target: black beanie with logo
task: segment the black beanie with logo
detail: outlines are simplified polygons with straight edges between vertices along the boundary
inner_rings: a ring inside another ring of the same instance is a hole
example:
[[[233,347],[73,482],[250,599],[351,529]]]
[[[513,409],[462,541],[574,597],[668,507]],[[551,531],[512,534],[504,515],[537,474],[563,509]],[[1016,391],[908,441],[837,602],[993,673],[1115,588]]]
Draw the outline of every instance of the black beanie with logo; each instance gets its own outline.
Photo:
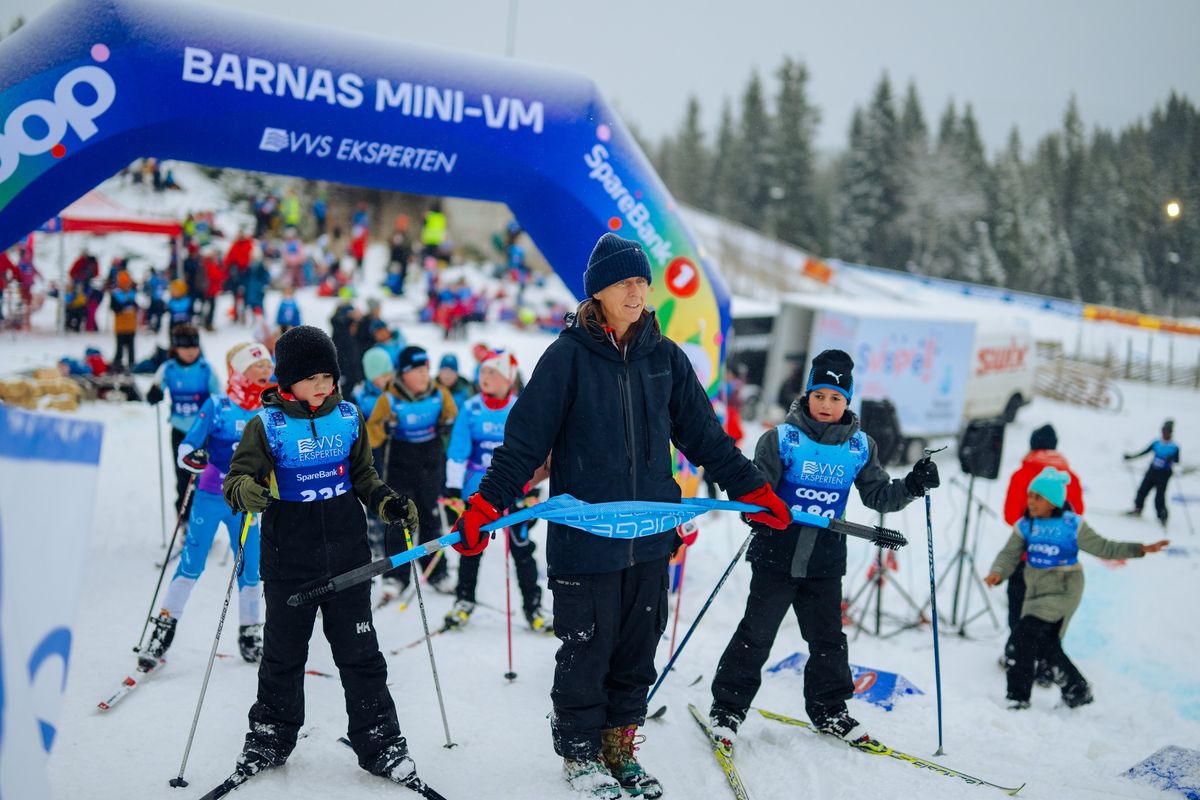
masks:
[[[806,392],[821,388],[831,389],[842,393],[849,402],[853,395],[853,383],[852,372],[854,364],[849,354],[840,350],[827,350],[822,352],[813,359],[806,388]]]

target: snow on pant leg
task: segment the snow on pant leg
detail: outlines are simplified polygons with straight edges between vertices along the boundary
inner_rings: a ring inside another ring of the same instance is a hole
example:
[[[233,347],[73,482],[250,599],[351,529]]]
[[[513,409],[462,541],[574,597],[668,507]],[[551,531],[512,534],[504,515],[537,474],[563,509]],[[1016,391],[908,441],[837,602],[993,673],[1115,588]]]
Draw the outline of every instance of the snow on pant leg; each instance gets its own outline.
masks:
[[[853,695],[854,685],[849,667],[847,639],[842,629],[841,605],[842,597],[841,578],[799,578],[797,593],[793,604],[799,623],[802,636],[808,645],[810,654],[804,670],[804,693],[807,713],[814,721],[823,711],[840,709]]]
[[[1135,509],[1140,513],[1143,509],[1148,496],[1155,483],[1154,477],[1156,470],[1149,468],[1145,474],[1136,492],[1134,504]]]
[[[304,721],[304,672],[317,606],[289,606],[286,599],[305,583],[298,581],[263,581],[266,608],[266,622],[263,632],[263,656],[259,666],[257,697],[249,712],[249,731],[246,737],[245,748],[263,754],[276,766],[284,763],[295,746],[298,732]]]
[[[797,589],[795,580],[785,573],[760,569],[752,565],[752,577],[744,615],[723,653],[717,667],[712,684],[713,704],[743,718],[761,685],[763,667],[766,662],[784,616],[795,600]]]
[[[538,570],[534,555],[537,546],[529,536],[528,526],[521,525],[514,528],[508,528],[510,539],[510,550],[515,568],[517,581],[523,600],[523,609],[527,614],[540,608],[542,596],[541,588],[538,584]],[[461,574],[461,559],[459,569]]]
[[[609,662],[616,639],[620,615],[621,572],[577,575],[560,575],[549,579],[548,584],[553,597],[553,610],[555,617],[555,636],[560,640],[551,692],[552,706],[551,729],[554,751],[563,758],[584,759],[596,757],[601,750],[601,731],[607,719],[608,695],[605,685]]]
[[[1052,633],[1045,636],[1042,641],[1042,647],[1038,655],[1039,658],[1045,660],[1055,684],[1060,687],[1064,700],[1072,700],[1082,696],[1088,691],[1088,682],[1062,649],[1060,633],[1062,622],[1052,624]]]
[[[1021,614],[1026,588],[1024,577],[1025,562],[1021,562],[1008,580],[1007,585],[1008,613],[1008,624],[1010,631],[1005,647],[1005,658],[1011,663],[1015,646],[1015,638],[1017,627],[1021,618]]]
[[[668,620],[668,557],[627,567],[621,574],[620,617],[616,640],[608,666],[608,673],[605,683],[608,695],[608,709],[604,727],[609,728],[643,724],[645,720],[648,690],[657,677],[655,654]]]
[[[475,602],[477,584],[479,568],[483,553],[477,555],[469,556],[460,555],[458,566],[458,579],[456,589],[456,599]]]
[[[323,629],[341,678],[349,721],[347,735],[364,769],[370,769],[382,750],[395,744],[406,745],[399,726],[394,702],[387,687],[387,666],[379,647],[372,619],[369,582],[341,591],[321,604]]]
[[[1020,621],[1014,638],[1016,646],[1012,663],[1007,672],[1007,699],[1028,702],[1031,695],[1034,678],[1034,663],[1036,658],[1046,651],[1045,638],[1051,637],[1057,638],[1061,621],[1053,623],[1043,621],[1033,616],[1023,616]]]
[[[1165,470],[1153,470],[1154,478],[1155,500],[1154,499],[1156,514],[1158,519],[1164,522],[1168,519],[1167,496],[1167,485],[1170,479],[1172,472]]]
[[[171,426],[171,448],[169,453],[164,454],[164,458],[168,458],[174,467],[176,496],[174,506],[178,515],[186,492],[187,486],[193,474],[187,470],[179,467],[176,461],[176,455],[179,446],[186,436],[186,432],[179,430]],[[184,513],[190,513],[190,507]]]

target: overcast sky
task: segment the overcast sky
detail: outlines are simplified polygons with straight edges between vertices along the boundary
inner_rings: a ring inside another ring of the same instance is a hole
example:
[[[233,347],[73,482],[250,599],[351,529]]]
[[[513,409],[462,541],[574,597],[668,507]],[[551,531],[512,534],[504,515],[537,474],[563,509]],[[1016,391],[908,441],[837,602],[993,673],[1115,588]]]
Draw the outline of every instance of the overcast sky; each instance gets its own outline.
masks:
[[[213,0],[216,4],[326,26],[502,56],[505,52],[510,4],[517,3],[516,56],[520,59],[574,69],[591,76],[631,123],[653,140],[677,128],[689,93],[699,96],[711,133],[724,99],[736,101],[752,68],[767,77],[787,54],[807,63],[810,74],[810,98],[823,112],[817,145],[824,149],[842,149],[854,106],[865,104],[882,73],[888,71],[900,97],[909,79],[916,81],[931,128],[949,100],[973,104],[989,152],[1002,148],[1013,123],[1019,127],[1027,149],[1043,134],[1060,126],[1069,95],[1076,94],[1085,123],[1115,129],[1146,115],[1174,89],[1200,102],[1200,0],[1006,0],[992,3],[973,0],[865,0],[850,3],[804,0],[670,0],[607,0],[598,3],[567,0]],[[30,20],[54,4],[49,0],[2,0],[3,23],[20,13]]]

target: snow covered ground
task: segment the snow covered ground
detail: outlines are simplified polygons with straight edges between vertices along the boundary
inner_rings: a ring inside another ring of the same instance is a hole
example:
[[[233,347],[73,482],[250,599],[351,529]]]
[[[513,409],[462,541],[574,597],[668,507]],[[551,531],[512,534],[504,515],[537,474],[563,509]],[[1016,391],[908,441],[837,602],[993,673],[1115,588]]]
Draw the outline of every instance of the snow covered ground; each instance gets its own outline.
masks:
[[[946,623],[941,630],[946,765],[1007,786],[1028,782],[1022,796],[1036,798],[1158,797],[1160,792],[1120,777],[1126,769],[1164,745],[1200,742],[1200,631],[1189,616],[1200,574],[1200,539],[1189,532],[1183,506],[1173,502],[1169,552],[1117,567],[1083,555],[1089,585],[1065,645],[1095,689],[1096,703],[1075,711],[1057,707],[1057,690],[1035,689],[1033,709],[1021,715],[1005,710],[1003,675],[995,663],[1006,634],[983,616],[961,637]],[[166,782],[177,774],[233,561],[219,543],[186,611],[166,667],[110,714],[95,706],[135,664],[132,653],[161,559],[155,410],[142,404],[86,404],[78,414],[105,422],[104,451],[69,680],[50,767],[55,797],[197,797],[228,774],[241,745],[255,689],[256,671],[236,658],[217,660],[186,773],[191,788],[170,790]],[[514,618],[514,683],[506,682],[503,551],[493,547],[483,560],[479,609],[468,629],[433,639],[455,749],[446,749],[426,649],[413,646],[387,658],[399,715],[422,775],[448,798],[574,798],[561,780],[546,721],[556,640],[531,633]],[[1196,445],[1190,423],[1200,418],[1200,393],[1128,383],[1122,412],[1113,414],[1037,399],[1008,430],[1002,475],[1016,469],[1033,427],[1050,421],[1084,485],[1092,525],[1111,538],[1152,542],[1162,533],[1153,521],[1124,518],[1143,464],[1126,466],[1119,453],[1146,445],[1166,416],[1176,418],[1185,460]],[[738,764],[755,800],[777,798],[962,797],[966,784],[849,750],[836,742],[752,717],[739,739]],[[730,791],[686,709],[688,701],[707,708],[712,671],[742,612],[751,572],[744,563],[734,571],[656,699],[670,705],[664,720],[647,723],[641,757],[673,798],[724,798]],[[236,797],[400,797],[406,792],[358,770],[352,752],[337,743],[346,723],[339,682],[312,675],[306,681],[307,733],[286,767],[253,779]],[[851,662],[904,674],[926,694],[901,699],[891,713],[855,700],[851,709],[878,737],[899,749],[928,757],[937,747],[932,636],[928,626],[880,640],[851,629]],[[514,348],[527,372],[552,337],[499,324],[472,326],[466,340],[446,344],[433,326],[417,324],[413,300],[385,298],[383,315],[437,357],[454,351],[465,366],[476,340]],[[688,560],[679,631],[680,638],[747,533],[734,516],[714,514],[700,520],[702,534]],[[111,353],[111,334],[54,335],[45,308],[33,333],[0,338],[0,361],[5,371],[52,363],[61,355],[80,357],[87,343]],[[964,503],[953,449],[938,457],[944,484],[932,497],[938,574],[958,549]],[[923,509],[918,502],[886,521],[909,536],[895,580],[921,603],[929,596]],[[401,613],[394,605],[377,613],[376,624],[385,652],[416,641],[421,634],[420,610],[414,605]],[[765,708],[803,717],[800,677],[768,674],[757,703]],[[978,538],[979,571],[984,573],[1008,532],[986,517]],[[211,362],[249,334],[227,324],[202,340]],[[852,540],[846,594],[860,587],[874,551]],[[334,303],[307,290],[298,293],[306,321],[325,326]],[[781,629],[769,664],[806,648],[791,618]],[[1004,480],[977,482],[975,494],[995,510],[1003,503]],[[313,636],[309,668],[336,672],[320,634]],[[431,625],[438,625],[452,599],[427,591],[425,599]],[[1200,498],[1200,475],[1173,481],[1170,494]],[[229,619],[219,651],[236,653],[236,620]],[[885,610],[913,617],[892,589],[884,594]],[[369,277],[382,270],[383,250],[375,248],[368,259]],[[855,500],[847,516],[862,523],[875,521]],[[1003,622],[1004,589],[986,594]],[[939,607],[948,613],[953,587],[938,592]],[[150,336],[138,336],[139,357],[151,351]],[[667,660],[669,629],[660,649],[660,665]],[[744,444],[750,452],[760,431],[753,429]],[[272,319],[277,295],[269,295],[266,314]]]

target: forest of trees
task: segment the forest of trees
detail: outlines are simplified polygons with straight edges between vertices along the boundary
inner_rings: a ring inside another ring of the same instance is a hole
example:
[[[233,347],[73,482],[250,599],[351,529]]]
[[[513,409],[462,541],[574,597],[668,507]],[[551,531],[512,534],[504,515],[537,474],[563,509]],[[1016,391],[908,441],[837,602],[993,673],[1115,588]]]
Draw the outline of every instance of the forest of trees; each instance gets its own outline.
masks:
[[[808,100],[808,72],[804,64],[786,58],[768,83],[752,72],[736,107],[725,101],[716,134],[703,129],[700,102],[689,97],[677,132],[656,144],[641,141],[667,185],[680,201],[736,221],[825,257],[1159,313],[1198,313],[1200,297],[1200,115],[1188,98],[1173,94],[1141,120],[1116,133],[1098,128],[1088,131],[1074,97],[1067,102],[1061,128],[1028,147],[1014,128],[1003,150],[991,157],[985,150],[971,104],[949,104],[934,123],[927,118],[914,83],[899,97],[885,73],[867,104],[854,111],[846,148],[830,160],[813,147],[821,111]],[[1171,219],[1166,204],[1177,200],[1181,213]]]

